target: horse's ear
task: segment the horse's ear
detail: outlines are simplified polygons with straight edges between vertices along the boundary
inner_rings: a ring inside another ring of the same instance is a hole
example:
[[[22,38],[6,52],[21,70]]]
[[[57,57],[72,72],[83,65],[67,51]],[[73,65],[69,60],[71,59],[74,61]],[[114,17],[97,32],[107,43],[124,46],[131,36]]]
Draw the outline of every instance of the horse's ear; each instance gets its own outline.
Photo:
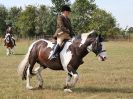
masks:
[[[98,37],[98,33],[97,32],[93,30],[93,32],[92,30],[88,36],[88,38],[94,38]]]
[[[99,42],[103,42],[104,40],[103,36],[102,36],[100,32],[99,37]]]

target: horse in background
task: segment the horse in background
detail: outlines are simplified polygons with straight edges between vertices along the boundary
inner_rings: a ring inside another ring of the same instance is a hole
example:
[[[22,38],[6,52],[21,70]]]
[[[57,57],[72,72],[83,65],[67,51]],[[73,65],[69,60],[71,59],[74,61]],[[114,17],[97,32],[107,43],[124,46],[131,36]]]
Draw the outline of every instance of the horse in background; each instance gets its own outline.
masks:
[[[15,53],[14,48],[15,45],[11,35],[9,32],[8,35],[7,33],[4,41],[6,48],[6,55],[10,56],[8,55],[13,54]]]
[[[44,69],[49,68],[53,70],[63,70],[67,72],[66,85],[65,83],[64,90],[66,92],[72,92],[71,88],[76,84],[79,78],[79,76],[77,72],[78,67],[85,62],[82,60],[88,53],[93,52],[99,57],[97,58],[104,62],[106,59],[106,51],[104,47],[103,40],[102,36],[97,33],[98,32],[92,31],[88,33],[84,33],[78,36],[73,37],[72,40],[67,41],[64,46],[62,50],[59,54],[57,58],[54,60],[50,60],[49,57],[50,53],[52,53],[52,51],[54,44],[50,41],[44,39],[38,40],[31,44],[27,53],[25,57],[21,62],[18,67],[18,72],[21,77],[23,80],[27,80],[26,87],[28,89],[33,89],[33,88],[30,83],[30,80],[33,75],[35,75],[37,76],[38,84],[38,88],[42,88],[43,86],[43,80],[41,75],[41,71]],[[35,63],[41,64],[40,65],[40,66],[36,68],[34,68]]]

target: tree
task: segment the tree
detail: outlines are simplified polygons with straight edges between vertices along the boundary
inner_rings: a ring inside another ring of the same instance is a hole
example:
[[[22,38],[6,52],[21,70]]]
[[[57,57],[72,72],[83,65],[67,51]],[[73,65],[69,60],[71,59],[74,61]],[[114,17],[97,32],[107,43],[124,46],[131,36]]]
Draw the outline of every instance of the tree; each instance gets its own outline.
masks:
[[[2,5],[0,5],[0,36],[4,35],[5,34],[6,26],[6,22],[5,22],[7,14],[8,13],[6,8]]]
[[[56,15],[54,13],[52,8],[50,7],[46,7],[45,5],[41,5],[37,11],[37,17],[35,18],[36,28],[36,33],[38,34],[42,34],[43,33],[44,34],[45,32],[45,36],[47,33],[47,35],[51,35],[55,32],[56,24]]]
[[[26,36],[34,36],[35,34],[35,23],[36,11],[37,11],[36,7],[30,5],[28,6],[27,6],[25,10],[23,10],[18,18],[17,27],[20,29],[21,35]]]
[[[7,25],[12,25],[13,29],[13,34],[19,34],[19,30],[16,25],[17,21],[18,21],[18,17],[19,17],[22,10],[21,6],[20,8],[14,7],[12,7],[8,12],[8,17],[7,15],[6,21]]]
[[[52,8],[54,13],[55,12],[57,15],[61,10],[62,5],[69,4],[69,0],[51,0],[54,6]]]
[[[104,35],[105,36],[109,35],[113,35],[113,30],[116,30],[114,29],[116,26],[116,21],[114,17],[111,17],[113,16],[109,13],[108,13],[105,11],[98,8],[96,10],[95,8],[94,14],[93,12],[92,17],[90,23],[88,25],[91,31],[93,29],[98,31]]]
[[[72,6],[72,19],[71,17],[72,21],[73,29],[75,29],[75,32],[81,33],[86,32],[88,32],[89,28],[88,30],[88,23],[90,23],[91,16],[93,12],[96,7],[95,3],[94,5],[94,0],[76,0]]]
[[[129,27],[128,29],[128,33],[133,33],[133,27]]]
[[[48,25],[48,19],[50,15],[49,13],[49,9],[44,5],[41,5],[37,11],[35,20],[35,24],[36,34],[38,35],[43,33],[47,33],[47,27],[48,29],[47,23]]]
[[[49,16],[47,20],[47,34],[49,35],[53,35],[55,33],[56,29],[56,21],[57,15],[54,14],[56,13],[54,13],[52,8],[50,8]]]

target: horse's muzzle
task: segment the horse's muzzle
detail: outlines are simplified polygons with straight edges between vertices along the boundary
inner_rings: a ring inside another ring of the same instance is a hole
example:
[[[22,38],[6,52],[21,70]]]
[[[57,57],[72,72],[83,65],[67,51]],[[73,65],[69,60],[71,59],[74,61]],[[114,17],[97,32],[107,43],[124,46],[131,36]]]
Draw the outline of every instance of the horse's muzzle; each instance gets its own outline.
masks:
[[[98,60],[103,61],[105,61],[107,59],[107,55],[106,51],[102,51],[99,55],[98,53]]]
[[[106,56],[102,56],[98,55],[98,60],[103,61],[104,61],[108,58]]]

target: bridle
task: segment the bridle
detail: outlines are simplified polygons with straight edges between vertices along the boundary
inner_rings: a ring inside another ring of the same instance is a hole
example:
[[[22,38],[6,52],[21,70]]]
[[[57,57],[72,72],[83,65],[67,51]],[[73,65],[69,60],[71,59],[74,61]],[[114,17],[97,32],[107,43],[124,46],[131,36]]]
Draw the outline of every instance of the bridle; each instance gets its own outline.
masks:
[[[100,42],[99,41],[99,37],[97,37],[94,42],[97,44],[95,46],[98,48]],[[93,47],[92,43],[91,45],[87,47],[88,52],[91,52],[93,50],[92,45]],[[96,50],[95,55],[96,53],[96,56],[103,52],[106,52],[106,50],[102,50],[100,51]]]

